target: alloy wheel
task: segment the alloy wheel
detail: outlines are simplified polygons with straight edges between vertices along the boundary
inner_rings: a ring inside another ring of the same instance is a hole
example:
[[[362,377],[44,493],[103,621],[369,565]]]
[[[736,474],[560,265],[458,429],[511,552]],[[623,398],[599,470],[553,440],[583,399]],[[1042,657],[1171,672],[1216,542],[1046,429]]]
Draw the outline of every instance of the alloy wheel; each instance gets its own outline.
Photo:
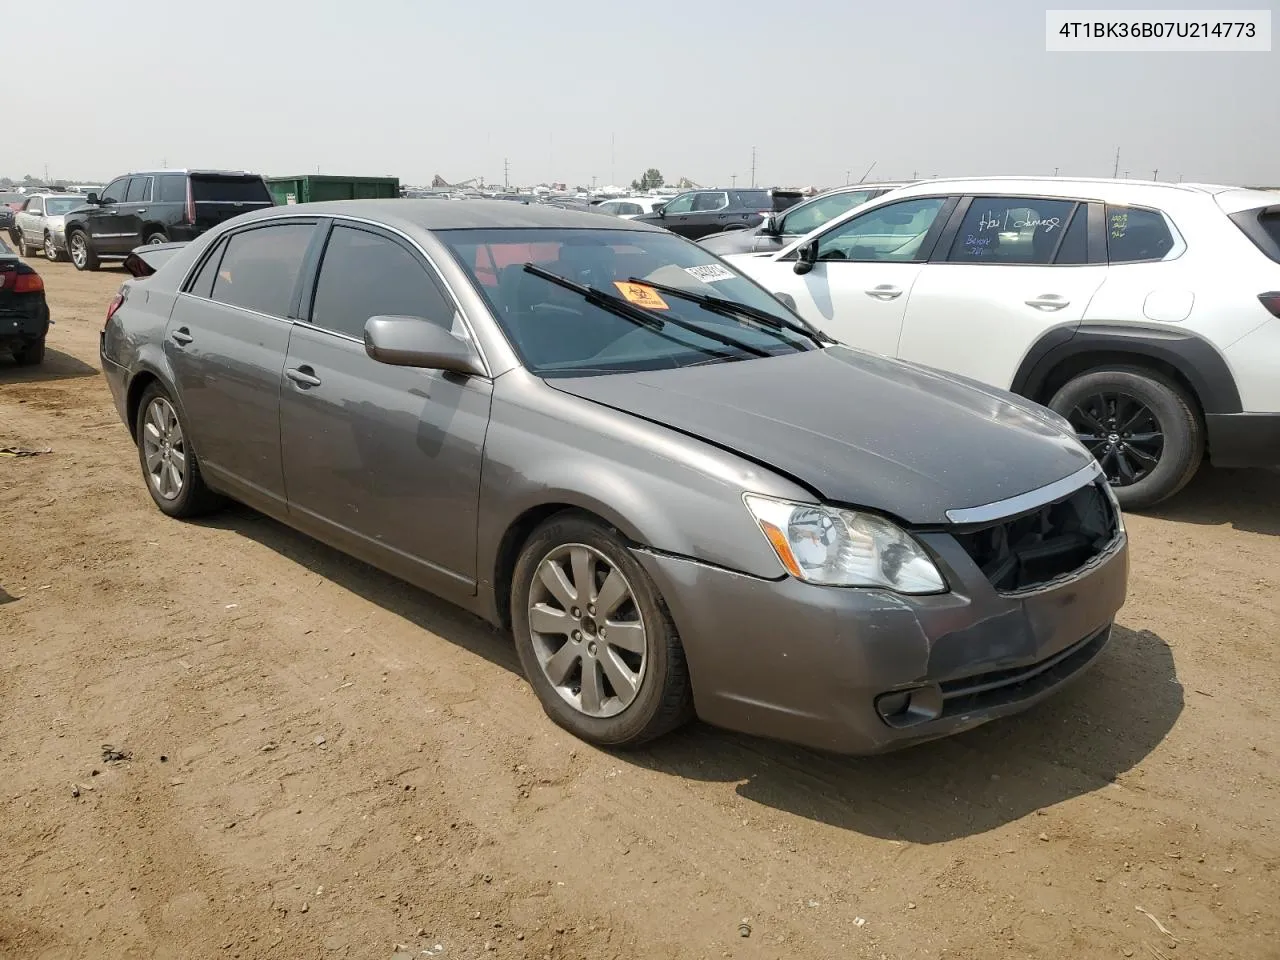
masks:
[[[534,651],[542,671],[561,698],[585,716],[607,718],[618,715],[634,701],[644,680],[647,663],[646,626],[631,585],[622,571],[601,552],[584,544],[567,544],[550,551],[538,565],[528,600],[529,624]]]
[[[159,496],[167,500],[176,500],[185,488],[187,469],[187,453],[181,426],[174,408],[165,397],[155,397],[147,407],[144,417],[142,431],[143,452],[148,481]]]
[[[1156,416],[1146,404],[1131,395],[1109,392],[1095,394],[1080,401],[1069,412],[1067,418],[1075,430],[1079,439],[1097,459],[1112,486],[1127,486],[1143,480],[1158,466],[1164,451],[1164,432]]]
[[[47,260],[52,261],[56,259],[57,252],[53,240],[52,235],[46,235],[44,241],[44,253]]]
[[[72,260],[77,268],[83,269],[87,262],[88,256],[87,244],[82,233],[74,233],[69,242]]]

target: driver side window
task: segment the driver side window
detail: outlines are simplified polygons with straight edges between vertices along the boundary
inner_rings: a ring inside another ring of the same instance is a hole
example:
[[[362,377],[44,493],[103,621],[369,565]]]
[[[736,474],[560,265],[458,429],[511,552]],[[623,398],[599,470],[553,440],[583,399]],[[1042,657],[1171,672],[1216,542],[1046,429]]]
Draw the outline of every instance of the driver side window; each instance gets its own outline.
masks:
[[[124,199],[129,181],[129,178],[125,177],[116,180],[112,182],[105,188],[100,196],[101,200],[114,203],[122,203]]]
[[[676,197],[666,204],[663,211],[668,214],[677,214],[690,212],[697,194],[687,194]]]
[[[927,251],[922,252],[922,244],[947,199],[941,196],[900,201],[880,207],[847,221],[818,239],[817,259],[821,261],[910,262],[923,260]]]
[[[869,200],[873,192],[868,190],[842,193],[816,199],[789,212],[783,219],[780,232],[786,235],[804,235]]]

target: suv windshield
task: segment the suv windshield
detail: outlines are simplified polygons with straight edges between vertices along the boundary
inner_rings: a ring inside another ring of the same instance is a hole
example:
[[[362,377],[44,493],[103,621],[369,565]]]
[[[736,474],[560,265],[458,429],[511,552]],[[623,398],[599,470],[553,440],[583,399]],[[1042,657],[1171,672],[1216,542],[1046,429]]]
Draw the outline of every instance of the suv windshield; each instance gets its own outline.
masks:
[[[54,216],[66,214],[72,210],[85,205],[85,201],[81,198],[48,198],[45,202],[46,215]]]
[[[593,229],[439,230],[439,235],[485,297],[524,365],[538,376],[575,376],[662,369],[788,354],[817,348],[805,324],[764,291],[696,245],[668,233]],[[661,286],[689,292],[693,299],[662,292]],[[736,303],[749,309],[741,317],[731,310]],[[715,297],[711,310],[698,297]],[[761,322],[752,312],[766,315],[771,322]],[[569,282],[558,284],[543,273]]]

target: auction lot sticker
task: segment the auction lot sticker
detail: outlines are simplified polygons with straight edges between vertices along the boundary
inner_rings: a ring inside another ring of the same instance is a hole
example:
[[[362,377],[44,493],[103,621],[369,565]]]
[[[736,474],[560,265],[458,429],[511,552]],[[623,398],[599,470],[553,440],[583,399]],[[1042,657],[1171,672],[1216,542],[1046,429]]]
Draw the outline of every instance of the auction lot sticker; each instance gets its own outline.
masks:
[[[709,264],[686,268],[686,272],[697,279],[707,283],[711,283],[717,281],[734,279],[736,275],[731,271],[718,264]]]
[[[615,281],[615,285],[625,300],[634,305],[654,310],[668,310],[669,306],[656,290],[646,285],[619,281]]]

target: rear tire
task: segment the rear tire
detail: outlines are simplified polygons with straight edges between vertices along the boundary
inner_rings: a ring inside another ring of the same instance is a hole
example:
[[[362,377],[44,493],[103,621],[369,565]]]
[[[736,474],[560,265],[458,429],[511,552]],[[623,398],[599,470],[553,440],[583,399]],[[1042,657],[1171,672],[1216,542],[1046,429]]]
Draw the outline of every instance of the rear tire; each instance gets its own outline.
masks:
[[[1156,372],[1138,366],[1091,370],[1067,382],[1047,404],[1073,423],[1079,437],[1098,459],[1123,509],[1147,509],[1175,495],[1192,479],[1203,461],[1205,446],[1204,428],[1192,400],[1180,386]]]
[[[181,519],[194,518],[211,512],[223,504],[223,498],[209,489],[203,479],[194,449],[188,439],[190,435],[176,405],[166,390],[158,383],[153,383],[146,388],[140,401],[134,431],[140,464],[148,491],[159,509],[168,516]]]
[[[580,739],[603,747],[632,748],[674,730],[692,717],[692,693],[684,651],[668,611],[653,581],[614,531],[584,514],[569,512],[551,518],[534,532],[521,552],[513,576],[511,614],[515,644],[526,676],[550,719]]]
[[[14,239],[18,254],[24,258],[33,256],[33,249],[26,241],[25,236],[20,230],[15,232]]]
[[[146,236],[145,241],[146,245],[155,245],[167,243],[169,242],[167,235],[162,231],[153,231]]]
[[[86,233],[79,229],[68,232],[67,239],[68,248],[71,260],[77,270],[86,271],[97,271],[100,266],[100,262]]]
[[[24,346],[13,351],[13,357],[17,366],[37,366],[44,362],[45,350],[45,338],[41,336],[39,340],[27,342]]]

